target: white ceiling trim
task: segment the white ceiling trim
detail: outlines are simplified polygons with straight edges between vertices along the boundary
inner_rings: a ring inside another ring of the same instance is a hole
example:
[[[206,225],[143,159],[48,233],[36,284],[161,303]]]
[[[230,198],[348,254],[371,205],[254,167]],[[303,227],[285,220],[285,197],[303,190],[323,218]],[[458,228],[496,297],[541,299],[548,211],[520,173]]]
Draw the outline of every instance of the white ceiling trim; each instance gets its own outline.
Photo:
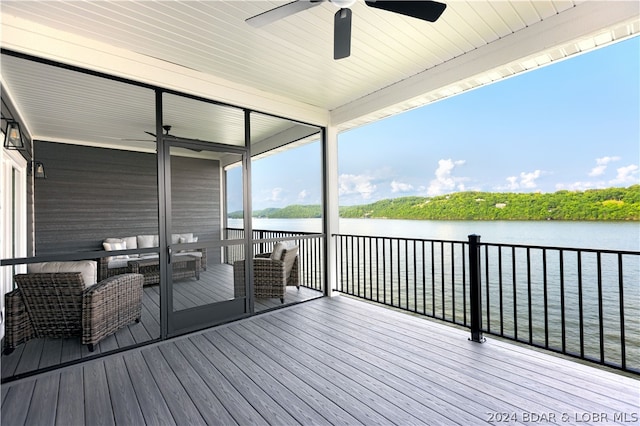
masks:
[[[486,45],[371,94],[331,111],[331,124],[338,127],[340,131],[355,127],[475,88],[532,69],[635,35],[640,32],[640,3],[628,1],[616,2],[587,2],[579,4],[573,8]],[[495,67],[495,63],[504,65]]]
[[[174,64],[59,30],[6,14],[1,14],[1,22],[2,46],[11,50],[128,79],[207,98],[215,101],[282,116],[320,126],[327,126],[330,113],[320,108],[240,84]]]

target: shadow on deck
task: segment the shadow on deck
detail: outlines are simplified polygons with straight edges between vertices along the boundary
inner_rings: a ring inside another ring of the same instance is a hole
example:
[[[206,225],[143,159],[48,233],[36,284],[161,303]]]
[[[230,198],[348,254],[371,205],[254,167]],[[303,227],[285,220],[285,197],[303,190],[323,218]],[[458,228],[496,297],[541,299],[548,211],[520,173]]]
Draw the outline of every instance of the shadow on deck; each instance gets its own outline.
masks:
[[[637,421],[640,388],[638,380],[490,338],[484,345],[470,342],[466,331],[341,296],[314,300],[210,329],[7,384],[2,387],[2,424],[173,424],[367,424],[455,424],[547,422],[561,424],[589,422],[597,423]]]

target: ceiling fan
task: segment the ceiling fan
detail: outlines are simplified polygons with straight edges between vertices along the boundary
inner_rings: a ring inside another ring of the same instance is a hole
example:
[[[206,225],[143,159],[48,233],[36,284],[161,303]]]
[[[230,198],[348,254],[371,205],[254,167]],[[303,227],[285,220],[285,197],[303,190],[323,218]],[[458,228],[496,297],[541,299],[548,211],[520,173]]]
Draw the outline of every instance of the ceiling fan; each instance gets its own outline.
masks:
[[[171,125],[163,125],[162,127],[165,132],[164,136],[171,136],[169,133],[172,127]],[[156,134],[153,133],[148,131],[146,131],[144,132],[155,138],[156,138]]]
[[[156,140],[156,134],[148,131],[143,131],[154,138],[153,140],[149,139],[120,139],[123,141],[129,141],[150,142],[155,142]],[[173,136],[169,134],[169,132],[173,126],[169,125],[164,125],[162,126],[165,132],[164,136]]]
[[[254,27],[258,28],[291,15],[317,6],[326,1],[330,2],[339,8],[334,17],[334,59],[341,59],[350,56],[351,44],[351,28],[352,14],[349,8],[357,0],[296,0],[246,19],[246,22]],[[432,22],[436,21],[445,10],[446,4],[435,1],[405,0],[366,0],[365,4],[370,7],[376,8]]]
[[[153,137],[154,138],[153,140],[133,139],[121,139],[124,141],[129,141],[150,142],[155,142],[156,140],[156,134],[149,131],[143,131],[147,134]],[[165,132],[163,136],[168,137],[166,136],[172,137],[174,136],[169,133],[172,127],[171,125],[163,125],[162,127],[164,131]],[[203,149],[193,148],[186,148],[188,149],[197,152],[201,152],[202,150]]]

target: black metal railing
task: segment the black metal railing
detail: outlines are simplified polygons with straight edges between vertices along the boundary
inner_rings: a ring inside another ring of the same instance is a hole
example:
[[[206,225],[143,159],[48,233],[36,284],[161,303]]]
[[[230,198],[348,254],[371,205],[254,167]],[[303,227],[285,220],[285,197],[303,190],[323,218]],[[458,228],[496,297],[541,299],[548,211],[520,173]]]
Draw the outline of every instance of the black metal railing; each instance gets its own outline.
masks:
[[[343,293],[463,326],[471,329],[471,340],[483,341],[483,332],[630,372],[640,373],[640,252],[482,243],[479,236],[469,236],[469,241],[451,241],[335,234],[338,291]]]
[[[324,235],[315,233],[272,230],[253,229],[254,253],[267,253],[272,251],[275,244],[279,241],[285,241],[289,244],[298,246],[298,257],[301,286],[320,291],[324,290],[325,275],[324,260]],[[243,246],[230,246],[225,248],[225,262],[229,264],[245,258]],[[240,228],[226,228],[226,239],[244,239],[244,230]]]

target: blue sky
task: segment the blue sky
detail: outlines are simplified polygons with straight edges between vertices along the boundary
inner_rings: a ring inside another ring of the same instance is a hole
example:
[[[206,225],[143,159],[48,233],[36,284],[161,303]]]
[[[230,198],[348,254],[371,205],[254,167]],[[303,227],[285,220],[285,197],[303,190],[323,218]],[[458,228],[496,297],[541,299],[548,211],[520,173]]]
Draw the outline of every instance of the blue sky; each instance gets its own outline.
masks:
[[[340,205],[362,204],[401,196],[431,196],[467,190],[508,192],[553,192],[561,189],[576,190],[640,184],[640,37],[631,39],[541,68],[340,134],[338,141],[339,153]],[[253,162],[253,208],[259,209],[297,204],[319,204],[321,200],[321,151],[319,142]],[[241,208],[231,205],[231,211]]]

